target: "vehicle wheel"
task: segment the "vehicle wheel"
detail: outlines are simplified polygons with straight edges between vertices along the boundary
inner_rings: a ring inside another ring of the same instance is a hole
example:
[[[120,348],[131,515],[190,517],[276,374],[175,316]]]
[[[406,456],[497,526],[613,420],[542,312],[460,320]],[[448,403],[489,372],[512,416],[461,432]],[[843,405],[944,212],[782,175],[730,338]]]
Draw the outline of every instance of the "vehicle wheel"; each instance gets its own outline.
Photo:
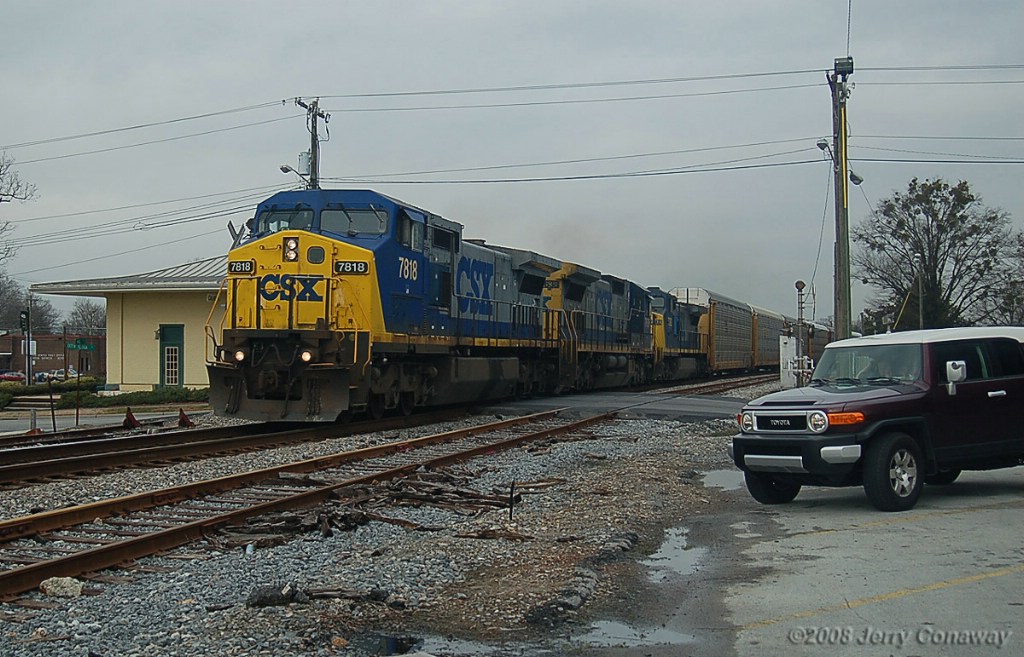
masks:
[[[867,497],[876,508],[883,511],[902,511],[911,509],[916,503],[923,486],[921,450],[917,443],[908,435],[901,433],[890,433],[879,436],[870,443],[864,461],[863,484]]]
[[[957,479],[961,473],[961,469],[953,469],[941,471],[933,475],[925,476],[924,481],[925,484],[935,486],[943,486],[952,484]]]
[[[744,475],[746,486],[751,496],[760,503],[768,505],[773,505],[789,503],[795,498],[801,489],[801,485],[781,482],[766,474],[745,471]]]

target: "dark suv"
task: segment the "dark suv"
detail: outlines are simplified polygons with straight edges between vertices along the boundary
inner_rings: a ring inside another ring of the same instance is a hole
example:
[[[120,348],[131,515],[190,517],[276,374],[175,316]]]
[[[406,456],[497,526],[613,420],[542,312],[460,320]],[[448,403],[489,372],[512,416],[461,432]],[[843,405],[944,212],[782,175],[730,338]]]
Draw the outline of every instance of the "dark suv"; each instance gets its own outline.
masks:
[[[914,507],[924,484],[950,485],[964,469],[993,469],[1024,464],[1024,327],[991,327],[926,330],[852,338],[827,345],[807,386],[770,394],[748,403],[738,417],[741,433],[734,436],[729,454],[744,474],[749,493],[764,505],[792,502],[803,485],[836,486],[862,485],[871,504],[883,511],[903,511]]]

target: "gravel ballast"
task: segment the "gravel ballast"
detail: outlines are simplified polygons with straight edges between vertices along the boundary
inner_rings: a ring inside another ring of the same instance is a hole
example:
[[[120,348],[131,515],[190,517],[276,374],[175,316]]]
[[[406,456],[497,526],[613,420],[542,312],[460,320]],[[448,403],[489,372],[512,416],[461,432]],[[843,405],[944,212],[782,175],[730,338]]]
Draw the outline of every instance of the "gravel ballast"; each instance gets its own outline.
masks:
[[[429,506],[377,507],[373,512],[419,525],[425,532],[374,520],[350,531],[304,532],[277,546],[218,547],[217,538],[141,562],[141,569],[104,573],[126,580],[113,583],[85,581],[87,596],[61,597],[34,592],[25,597],[46,607],[37,609],[11,604],[0,604],[0,655],[27,657],[58,655],[178,656],[223,655],[348,655],[381,654],[377,634],[387,634],[386,642],[428,634],[449,635],[486,645],[506,645],[504,654],[518,654],[507,642],[543,640],[547,631],[578,618],[590,601],[616,587],[606,565],[618,559],[640,559],[655,547],[664,530],[708,509],[708,493],[701,484],[701,472],[731,468],[725,449],[736,425],[732,419],[690,423],[668,420],[629,419],[596,426],[590,439],[512,450],[456,466],[451,473],[463,486],[488,494],[508,493],[513,481],[523,495],[510,520],[507,509],[471,514]],[[4,492],[3,517],[174,485],[331,453],[386,438],[370,436],[340,439],[176,465],[52,483]],[[765,386],[729,394],[750,399],[774,387]]]

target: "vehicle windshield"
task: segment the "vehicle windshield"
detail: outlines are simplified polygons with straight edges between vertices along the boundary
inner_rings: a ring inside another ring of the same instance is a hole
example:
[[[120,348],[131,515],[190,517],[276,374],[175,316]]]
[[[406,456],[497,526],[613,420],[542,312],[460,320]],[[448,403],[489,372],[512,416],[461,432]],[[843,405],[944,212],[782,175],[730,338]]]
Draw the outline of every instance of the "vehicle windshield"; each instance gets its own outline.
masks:
[[[387,230],[387,221],[388,217],[385,211],[372,208],[366,209],[326,209],[321,212],[321,230],[346,235],[365,234],[378,235],[385,234]]]
[[[895,344],[891,345],[871,345],[852,347],[826,348],[812,375],[811,384],[855,384],[882,385],[920,380],[922,371],[922,346],[917,344]]]
[[[297,208],[290,210],[270,210],[262,212],[257,216],[253,233],[272,233],[290,229],[297,230],[309,230],[313,223],[313,212],[311,208]]]

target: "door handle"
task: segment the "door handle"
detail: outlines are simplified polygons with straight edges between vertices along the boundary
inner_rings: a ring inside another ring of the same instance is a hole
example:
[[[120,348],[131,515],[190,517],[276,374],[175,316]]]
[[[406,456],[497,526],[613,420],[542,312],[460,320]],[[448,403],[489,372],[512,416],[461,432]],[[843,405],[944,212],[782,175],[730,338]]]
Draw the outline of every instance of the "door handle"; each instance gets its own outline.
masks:
[[[998,390],[996,391],[989,391],[987,394],[989,398],[1004,397],[1007,395],[1006,390]]]

